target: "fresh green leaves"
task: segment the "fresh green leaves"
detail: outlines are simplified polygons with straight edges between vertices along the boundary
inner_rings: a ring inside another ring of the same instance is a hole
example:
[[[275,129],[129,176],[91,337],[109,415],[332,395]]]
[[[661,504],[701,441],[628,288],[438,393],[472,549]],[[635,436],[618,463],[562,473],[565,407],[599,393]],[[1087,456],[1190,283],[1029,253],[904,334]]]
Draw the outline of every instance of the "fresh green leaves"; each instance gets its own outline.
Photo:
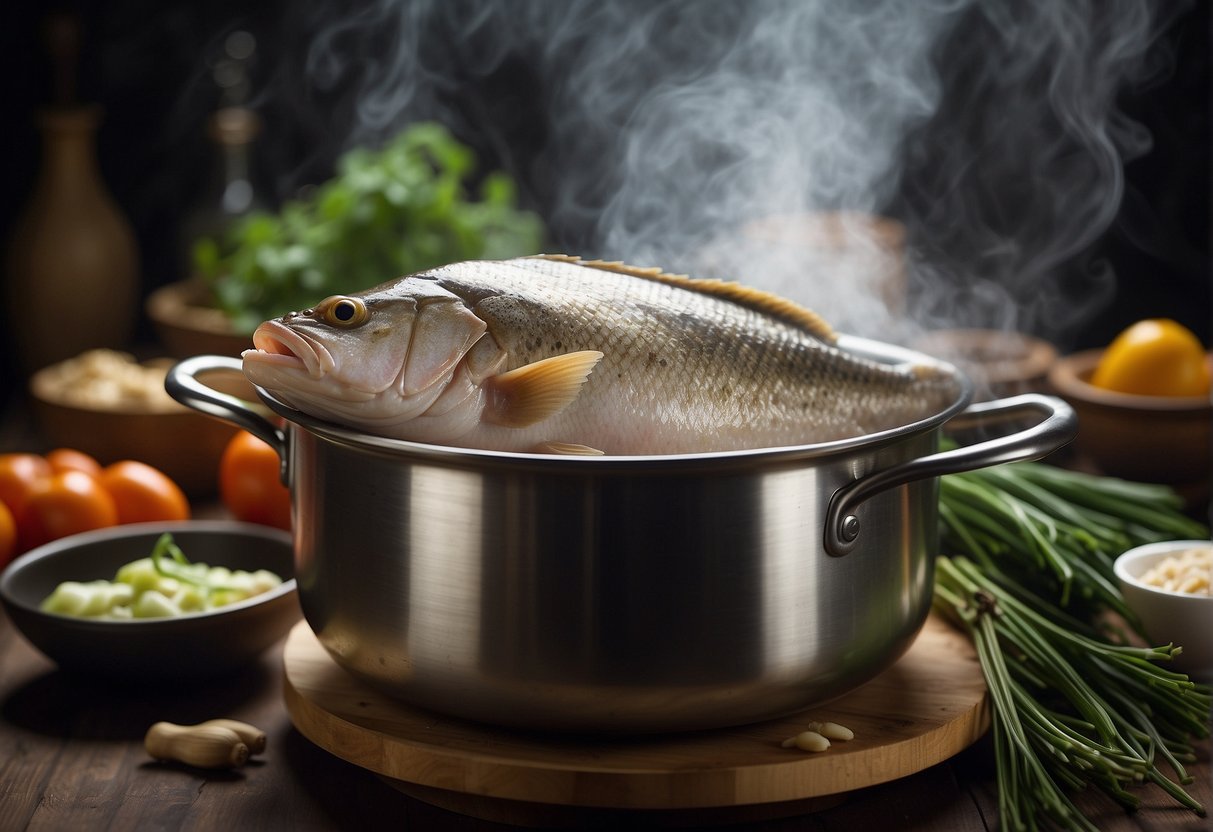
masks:
[[[461,260],[504,258],[536,253],[542,248],[544,229],[537,215],[518,209],[516,187],[507,175],[497,172],[485,176],[476,199],[468,195],[468,180],[477,172],[475,155],[438,124],[421,123],[411,126],[380,150],[356,149],[341,157],[335,177],[283,206],[277,214],[255,213],[234,226],[222,240],[198,239],[193,251],[195,271],[207,281],[217,303],[238,331],[249,332],[263,320],[307,307],[328,295],[360,291],[401,275]]]

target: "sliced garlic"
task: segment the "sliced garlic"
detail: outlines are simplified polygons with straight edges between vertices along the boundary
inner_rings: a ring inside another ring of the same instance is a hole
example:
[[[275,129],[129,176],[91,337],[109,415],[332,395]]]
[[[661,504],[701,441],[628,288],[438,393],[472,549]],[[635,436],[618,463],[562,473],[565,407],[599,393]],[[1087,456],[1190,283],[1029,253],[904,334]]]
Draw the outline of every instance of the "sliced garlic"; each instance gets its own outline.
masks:
[[[854,733],[848,728],[840,724],[833,722],[823,722],[819,723],[810,723],[808,728],[819,733],[830,740],[839,741],[851,741],[854,737]]]
[[[815,731],[805,731],[786,739],[780,745],[785,748],[795,747],[805,751],[818,752],[827,750],[831,744],[827,738]]]
[[[840,724],[828,721],[824,722],[812,721],[807,724],[805,730],[783,741],[780,747],[789,748],[795,747],[808,751],[818,752],[826,750],[831,746],[831,741],[848,741],[854,739],[854,732]]]

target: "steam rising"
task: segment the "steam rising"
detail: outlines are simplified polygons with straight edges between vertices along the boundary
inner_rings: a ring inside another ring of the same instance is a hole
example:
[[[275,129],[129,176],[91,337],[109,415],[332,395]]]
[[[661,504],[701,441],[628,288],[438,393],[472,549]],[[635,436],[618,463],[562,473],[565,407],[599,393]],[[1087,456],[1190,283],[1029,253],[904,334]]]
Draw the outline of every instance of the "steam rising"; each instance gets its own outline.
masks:
[[[1149,136],[1115,107],[1118,93],[1166,70],[1155,40],[1180,6],[1135,0],[934,0],[838,3],[827,0],[497,2],[380,0],[338,20],[325,4],[309,21],[308,84],[342,102],[334,123],[349,125],[346,144],[375,143],[414,119],[437,118],[500,158],[548,220],[556,242],[579,253],[707,276],[732,277],[788,295],[822,312],[840,330],[904,341],[919,327],[1014,326],[1060,340],[1111,296],[1114,275],[1079,258],[1113,221],[1121,199],[1123,162],[1148,150]],[[500,77],[524,80],[526,88],[501,85]]]

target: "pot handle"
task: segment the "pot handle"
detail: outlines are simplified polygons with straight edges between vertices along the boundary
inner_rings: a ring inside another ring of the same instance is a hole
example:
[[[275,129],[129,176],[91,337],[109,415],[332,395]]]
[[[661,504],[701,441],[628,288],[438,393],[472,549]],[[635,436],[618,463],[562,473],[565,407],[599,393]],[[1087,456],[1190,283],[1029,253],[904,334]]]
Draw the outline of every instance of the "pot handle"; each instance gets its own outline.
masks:
[[[860,534],[860,521],[855,513],[858,505],[876,494],[914,481],[1016,461],[1040,459],[1071,441],[1077,430],[1077,418],[1071,407],[1058,397],[1030,393],[1003,399],[973,404],[952,420],[979,424],[1007,420],[1029,411],[1043,415],[1042,421],[1025,430],[972,445],[936,453],[881,470],[845,485],[836,491],[828,508],[824,529],[826,552],[832,556],[844,556],[853,550]]]
[[[166,374],[165,388],[169,395],[180,403],[206,414],[234,424],[247,430],[272,446],[280,459],[280,476],[285,484],[287,480],[286,433],[253,409],[249,403],[235,396],[220,392],[202,383],[196,376],[215,370],[227,370],[242,371],[242,360],[233,357],[212,355],[201,355],[185,359],[172,366]]]

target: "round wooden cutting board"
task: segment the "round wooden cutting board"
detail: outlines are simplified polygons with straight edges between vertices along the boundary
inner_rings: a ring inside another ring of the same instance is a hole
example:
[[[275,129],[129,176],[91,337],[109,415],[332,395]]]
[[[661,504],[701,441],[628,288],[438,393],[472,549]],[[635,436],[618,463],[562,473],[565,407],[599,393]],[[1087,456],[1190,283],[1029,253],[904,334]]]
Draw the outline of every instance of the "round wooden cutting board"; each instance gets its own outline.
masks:
[[[296,728],[313,742],[342,759],[379,774],[404,792],[452,810],[488,819],[541,825],[544,818],[563,825],[588,809],[688,817],[707,812],[718,823],[722,812],[744,810],[748,819],[803,813],[838,801],[833,796],[910,775],[951,757],[977,740],[989,726],[987,693],[973,646],[964,635],[932,616],[909,651],[886,672],[842,698],[795,715],[757,724],[708,731],[641,737],[590,737],[534,733],[477,724],[410,707],[352,677],[332,660],[304,621],[290,633],[284,651],[286,707]],[[852,729],[856,737],[817,754],[780,746],[814,720],[837,722]]]

